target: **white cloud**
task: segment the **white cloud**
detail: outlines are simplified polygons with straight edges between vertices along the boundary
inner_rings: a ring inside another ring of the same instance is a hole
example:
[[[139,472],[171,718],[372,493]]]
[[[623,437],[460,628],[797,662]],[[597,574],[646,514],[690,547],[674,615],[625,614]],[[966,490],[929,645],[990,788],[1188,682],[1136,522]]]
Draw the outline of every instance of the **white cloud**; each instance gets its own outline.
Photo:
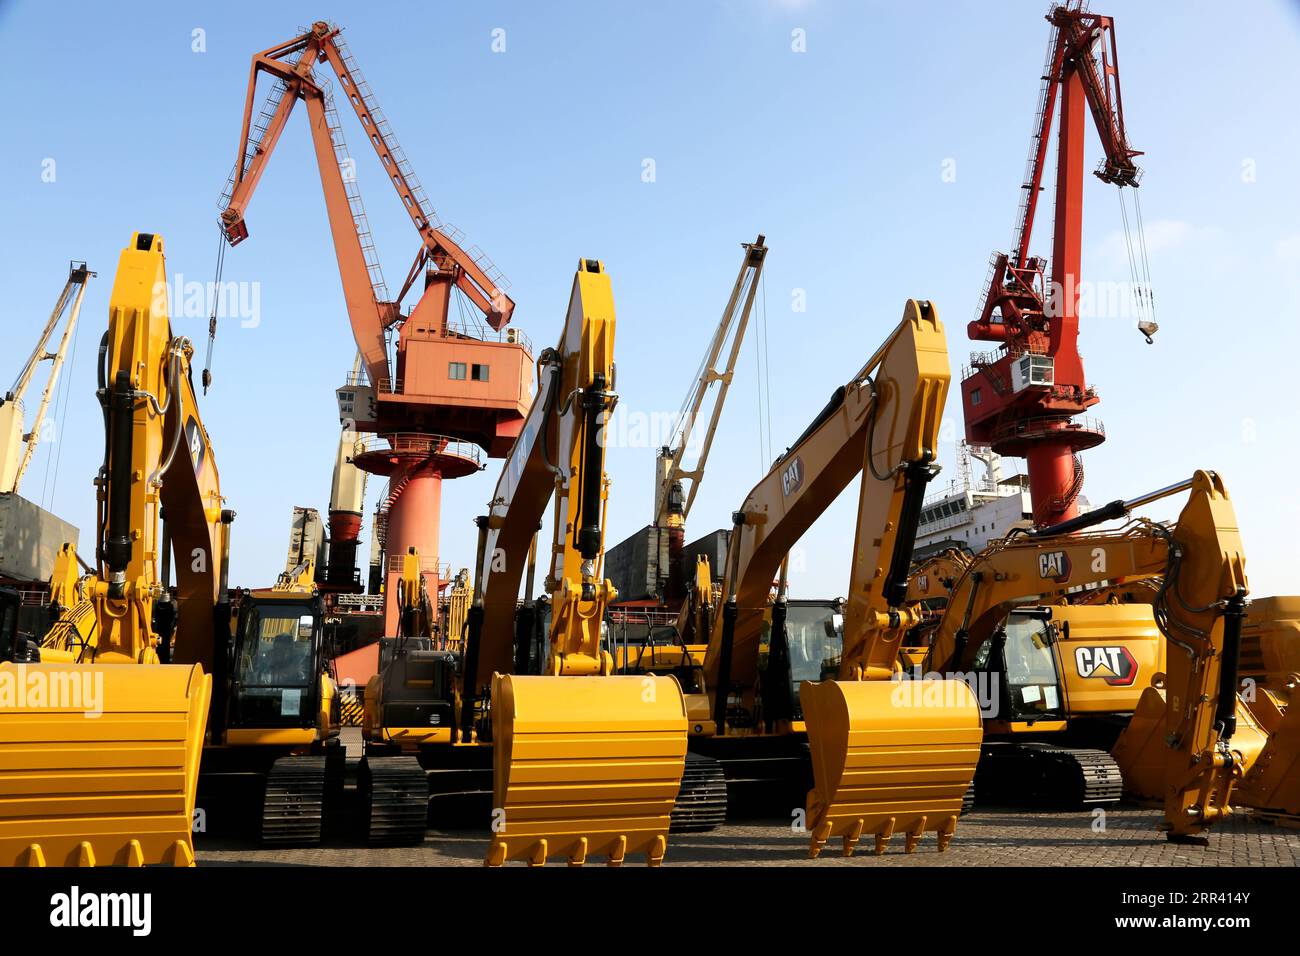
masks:
[[[1275,255],[1284,262],[1291,265],[1300,266],[1300,232],[1281,237],[1277,242],[1275,248]]]
[[[1148,257],[1154,257],[1162,253],[1196,244],[1214,243],[1221,237],[1222,231],[1216,226],[1199,226],[1184,220],[1159,219],[1145,224],[1144,232]],[[1090,256],[1094,267],[1099,272],[1118,272],[1127,273],[1129,268],[1128,245],[1123,230],[1115,230],[1107,235]],[[1132,239],[1135,256],[1139,254],[1137,233],[1134,226]]]

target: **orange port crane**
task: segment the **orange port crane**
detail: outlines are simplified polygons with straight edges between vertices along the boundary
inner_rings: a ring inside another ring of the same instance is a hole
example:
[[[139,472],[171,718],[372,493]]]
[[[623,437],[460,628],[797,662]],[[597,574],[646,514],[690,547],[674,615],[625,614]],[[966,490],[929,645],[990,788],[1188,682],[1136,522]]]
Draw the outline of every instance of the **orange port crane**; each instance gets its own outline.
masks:
[[[305,104],[348,314],[365,376],[353,374],[339,391],[340,417],[376,437],[361,443],[353,460],[361,470],[389,477],[386,532],[387,588],[386,627],[395,634],[398,610],[394,597],[404,555],[414,546],[427,565],[422,570],[431,594],[446,582],[438,558],[438,519],[442,480],[480,471],[480,448],[490,457],[504,457],[520,430],[531,401],[533,362],[526,339],[508,326],[515,308],[505,280],[480,250],[467,246],[457,230],[440,222],[349,50],[335,25],[317,21],[306,33],[253,55],[237,160],[220,204],[222,234],[232,247],[250,235],[244,214],[296,102]],[[398,295],[388,294],[328,83],[314,73],[317,63],[329,66],[422,241]],[[331,539],[356,541],[361,515],[342,511],[331,515]],[[485,322],[453,325],[448,321],[453,289],[460,291]],[[257,84],[263,73],[274,81],[259,114],[256,110]],[[405,312],[401,303],[422,280],[417,301]],[[390,362],[389,339],[397,331],[396,353]]]
[[[1078,348],[1085,116],[1090,112],[1105,154],[1095,173],[1103,182],[1137,188],[1141,174],[1133,159],[1142,154],[1130,147],[1125,129],[1112,18],[1091,13],[1077,0],[1054,6],[1046,17],[1052,28],[1021,199],[1010,253],[995,253],[977,318],[967,326],[970,339],[1000,343],[995,351],[975,355],[961,386],[967,439],[1001,454],[1026,458],[1036,525],[1050,525],[1075,517],[1084,475],[1077,452],[1099,445],[1105,438],[1100,421],[1076,418],[1100,400],[1086,381]],[[1060,105],[1050,286],[1046,284],[1048,261],[1028,253],[1058,99]],[[1129,239],[1140,319],[1138,327],[1149,340],[1156,328],[1148,312],[1150,298],[1139,280],[1146,265],[1145,247],[1135,252]],[[1141,221],[1135,193],[1138,240],[1141,244]]]

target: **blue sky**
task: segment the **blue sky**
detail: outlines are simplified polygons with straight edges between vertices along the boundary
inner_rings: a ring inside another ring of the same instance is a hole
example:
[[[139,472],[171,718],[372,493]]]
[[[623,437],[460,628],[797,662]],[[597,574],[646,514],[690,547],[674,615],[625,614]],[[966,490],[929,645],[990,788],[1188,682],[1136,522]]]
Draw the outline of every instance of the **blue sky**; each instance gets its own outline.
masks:
[[[615,284],[620,390],[626,411],[670,413],[678,408],[734,279],[741,242],[767,234],[766,308],[774,449],[791,441],[897,321],[906,297],[931,298],[946,322],[955,374],[971,348],[965,337],[991,253],[1009,242],[1047,35],[1046,2],[894,4],[837,2],[361,4],[349,13],[305,4],[49,4],[0,0],[0,58],[11,93],[0,165],[0,277],[6,297],[3,378],[15,376],[75,257],[100,272],[87,295],[61,430],[31,467],[23,491],[81,526],[83,550],[93,541],[93,475],[103,446],[92,371],[118,252],[137,228],[165,235],[171,274],[207,282],[215,266],[215,203],[236,151],[249,58],[323,15],[336,18],[438,212],[483,247],[512,281],[517,323],[541,346],[556,339],[578,257],[603,258]],[[1226,24],[1221,4],[1099,1],[1092,6],[1115,17],[1128,130],[1146,173],[1141,190],[1161,333],[1149,348],[1124,317],[1085,320],[1080,344],[1109,440],[1086,456],[1087,493],[1094,503],[1134,495],[1208,466],[1222,471],[1238,508],[1255,595],[1291,591],[1299,507],[1290,488],[1300,437],[1291,382],[1300,343],[1300,192],[1293,93],[1300,85],[1300,8],[1286,1],[1247,3]],[[252,238],[226,255],[225,279],[260,284],[260,325],[221,324],[214,366],[216,385],[202,405],[235,523],[232,582],[265,585],[282,566],[292,505],[326,508],[337,423],[333,394],[354,355],[303,112],[296,111],[247,215]],[[690,538],[722,525],[763,471],[752,332],[689,530]],[[416,236],[350,114],[342,118],[389,284],[397,287],[417,246]],[[848,579],[853,491],[804,538],[791,582],[795,595],[844,593]],[[1085,197],[1084,279],[1127,279],[1115,190],[1090,179]],[[611,449],[610,542],[650,520],[653,448]],[[495,482],[496,463],[484,474],[445,486],[441,558],[458,567],[472,562],[473,525]],[[942,456],[950,479],[960,406],[954,396]],[[178,329],[203,346],[206,321],[180,318]],[[493,29],[505,29],[506,52],[492,53]],[[806,53],[790,49],[793,29],[805,30]],[[655,160],[655,182],[642,182],[644,159]],[[192,51],[193,30],[203,29],[206,51]],[[1032,245],[1051,249],[1046,222]],[[1089,168],[1101,153],[1090,132]],[[1150,515],[1174,517],[1177,503]]]

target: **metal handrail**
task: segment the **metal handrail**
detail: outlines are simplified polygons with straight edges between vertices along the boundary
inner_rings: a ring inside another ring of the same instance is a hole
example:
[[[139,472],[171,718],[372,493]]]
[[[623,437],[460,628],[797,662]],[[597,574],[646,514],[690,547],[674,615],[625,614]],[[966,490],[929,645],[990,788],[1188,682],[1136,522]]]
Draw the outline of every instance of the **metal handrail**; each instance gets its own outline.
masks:
[[[1055,416],[1036,416],[1031,418],[1006,422],[999,426],[992,437],[995,443],[1006,438],[1041,431],[1053,430],[1066,431],[1087,431],[1105,436],[1105,429],[1101,420],[1090,416],[1080,416],[1071,418]],[[1054,430],[1049,426],[1057,426]]]
[[[355,446],[357,454],[392,451],[402,453],[414,453],[464,458],[470,460],[481,469],[485,467],[482,450],[477,444],[445,435],[410,432],[369,434],[359,438]]]

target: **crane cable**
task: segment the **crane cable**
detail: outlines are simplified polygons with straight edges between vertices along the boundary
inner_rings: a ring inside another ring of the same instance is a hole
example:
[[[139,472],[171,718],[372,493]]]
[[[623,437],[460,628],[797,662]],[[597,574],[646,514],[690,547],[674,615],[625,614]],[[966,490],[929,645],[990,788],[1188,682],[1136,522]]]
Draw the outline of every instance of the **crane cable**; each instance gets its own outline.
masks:
[[[215,278],[213,288],[211,312],[209,317],[208,338],[204,368],[202,374],[203,392],[206,396],[212,381],[211,369],[217,326],[217,315],[222,293],[222,281],[225,251],[227,243],[223,228],[218,223],[218,249],[216,259]]]
[[[1138,321],[1155,324],[1154,302],[1151,286],[1151,277],[1139,196],[1135,187],[1133,219],[1131,223],[1127,205],[1124,200],[1123,186],[1119,186],[1117,191],[1125,240],[1126,252],[1128,258],[1133,300],[1136,308]],[[1136,250],[1133,232],[1136,226]],[[1151,336],[1145,333],[1150,344]]]

